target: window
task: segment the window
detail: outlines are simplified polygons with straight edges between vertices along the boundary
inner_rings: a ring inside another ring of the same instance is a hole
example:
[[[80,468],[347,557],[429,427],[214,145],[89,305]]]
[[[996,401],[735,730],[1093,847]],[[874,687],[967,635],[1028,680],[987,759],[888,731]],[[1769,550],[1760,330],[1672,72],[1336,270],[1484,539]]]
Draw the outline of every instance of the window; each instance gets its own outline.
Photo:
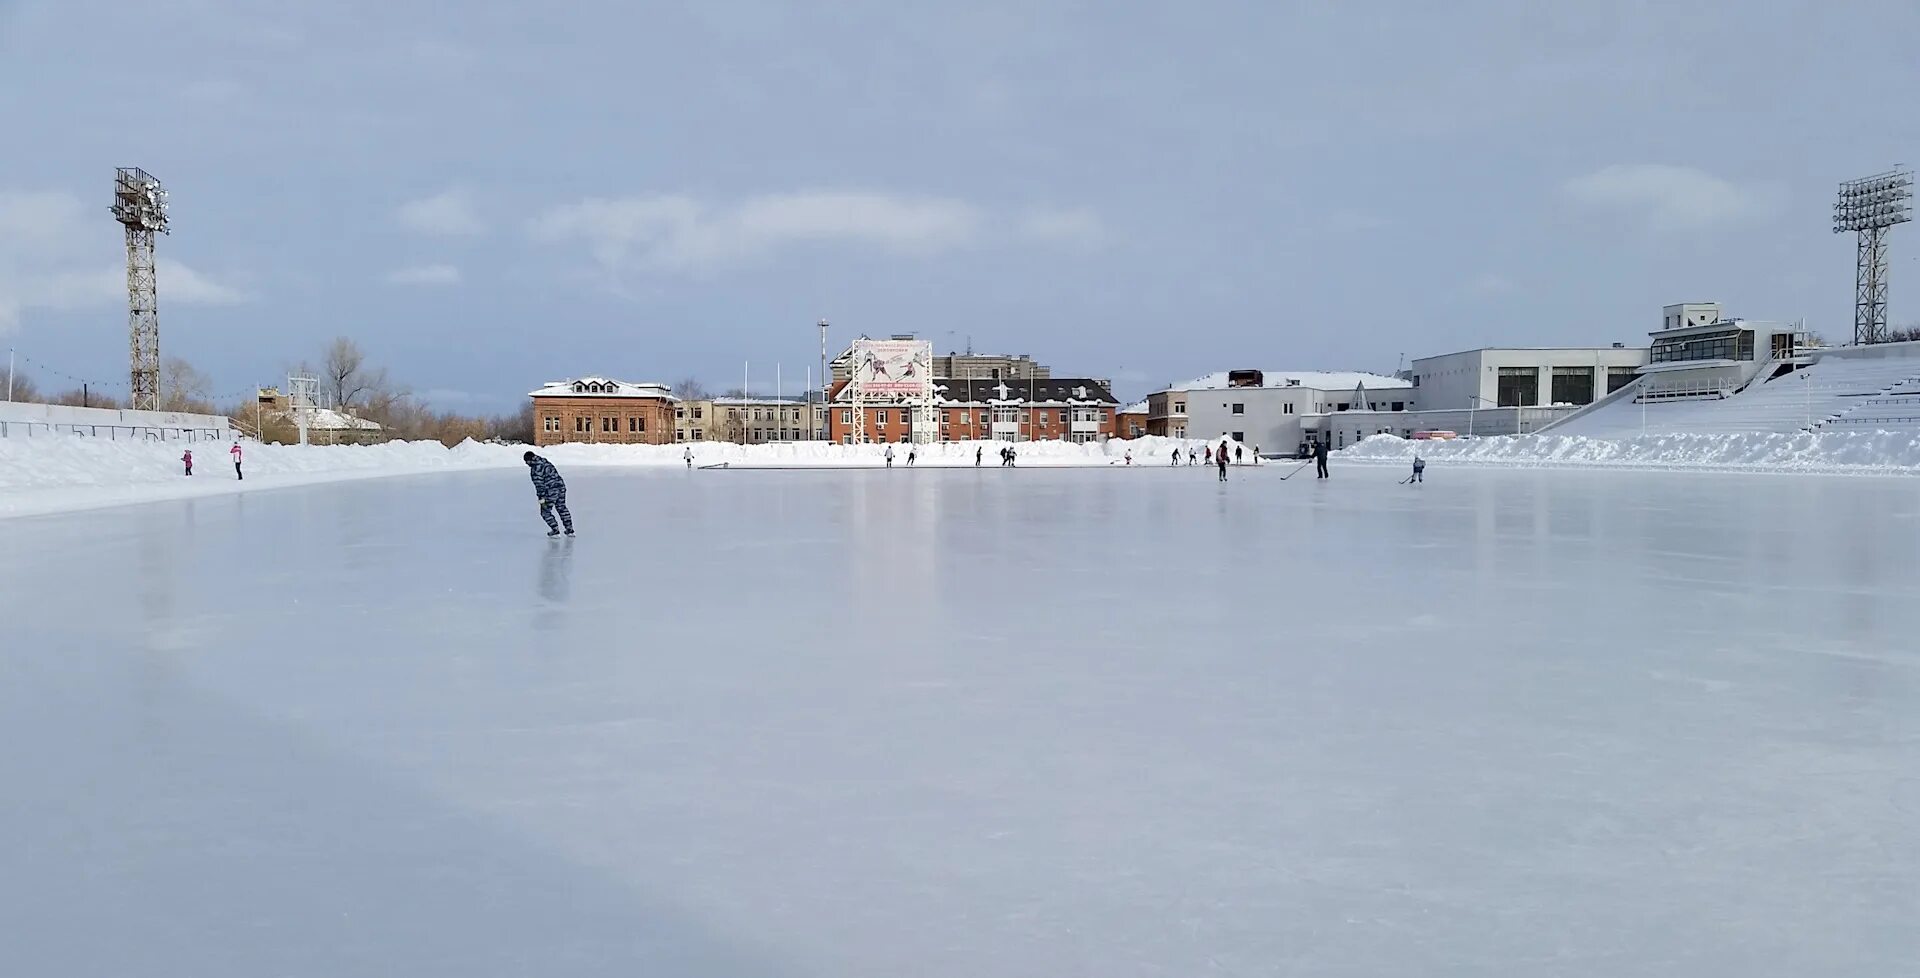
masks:
[[[1293,403],[1288,402],[1283,405],[1283,414],[1290,415],[1295,413],[1295,407]]]
[[[1244,431],[1233,431],[1231,435],[1232,440],[1236,442],[1245,442]]]
[[[1349,410],[1350,406],[1349,402],[1339,402],[1336,409],[1340,411],[1345,411]]]
[[[544,420],[544,427],[546,431],[556,432],[561,430],[561,419],[557,416],[546,416]]]
[[[1635,378],[1636,368],[1629,366],[1613,366],[1608,368],[1607,393],[1611,394],[1630,383]]]
[[[1417,388],[1421,386],[1421,375],[1415,374],[1413,377],[1412,383],[1413,387]]]
[[[1398,412],[1405,410],[1405,402],[1401,401],[1391,402],[1391,410]]]
[[[704,431],[697,428],[691,431],[693,441],[704,441]]]
[[[877,419],[876,424],[880,426],[884,426],[888,425],[888,412],[884,409],[877,410]]]
[[[646,424],[644,416],[634,416],[630,418],[630,431],[642,433],[646,431]]]
[[[697,420],[702,418],[703,414],[703,406],[699,405],[695,405],[692,410],[692,417]]]
[[[676,406],[676,418],[683,419],[686,417],[686,408],[683,406]]]
[[[1244,403],[1233,403],[1231,406],[1231,414],[1236,415],[1245,415],[1245,407]]]
[[[1552,367],[1551,403],[1582,405],[1592,403],[1594,391],[1594,367]]]
[[[575,429],[577,433],[584,433],[590,431],[590,419],[583,416],[577,416]]]
[[[687,440],[685,429],[676,429],[675,438],[675,442],[683,442]]]
[[[1038,412],[1037,424],[1043,424],[1043,425],[1048,423],[1048,412],[1043,410]]]
[[[852,413],[850,409],[843,409],[841,415],[841,424],[846,425],[850,425],[852,422]]]
[[[1174,401],[1172,409],[1172,413],[1177,414],[1184,414],[1186,410],[1186,403],[1183,401]]]
[[[1539,398],[1539,371],[1532,367],[1499,367],[1498,374],[1496,404],[1501,407],[1524,406],[1537,406]]]

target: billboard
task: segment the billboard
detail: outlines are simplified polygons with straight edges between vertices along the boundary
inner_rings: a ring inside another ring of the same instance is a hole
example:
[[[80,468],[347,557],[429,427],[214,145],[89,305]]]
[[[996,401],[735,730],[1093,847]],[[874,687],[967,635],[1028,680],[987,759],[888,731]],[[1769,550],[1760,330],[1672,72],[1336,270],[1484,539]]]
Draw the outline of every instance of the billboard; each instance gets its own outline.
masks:
[[[908,340],[879,340],[861,339],[854,343],[852,383],[858,387],[864,396],[920,397],[930,389],[932,368],[932,345],[930,341]]]

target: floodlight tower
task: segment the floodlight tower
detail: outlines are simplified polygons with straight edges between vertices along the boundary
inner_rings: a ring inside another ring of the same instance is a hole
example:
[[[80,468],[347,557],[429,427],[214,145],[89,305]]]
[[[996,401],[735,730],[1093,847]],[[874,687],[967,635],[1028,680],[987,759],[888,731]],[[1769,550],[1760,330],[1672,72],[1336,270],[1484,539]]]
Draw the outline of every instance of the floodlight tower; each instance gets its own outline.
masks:
[[[1834,210],[1833,232],[1855,231],[1857,235],[1856,303],[1854,343],[1858,345],[1884,342],[1887,330],[1887,287],[1888,261],[1886,234],[1893,226],[1913,220],[1911,209],[1913,178],[1910,170],[1897,168],[1890,171],[1841,183]]]
[[[160,365],[154,249],[155,233],[168,233],[167,193],[158,180],[139,168],[117,168],[111,212],[124,227],[126,235],[130,341],[130,408],[137,410],[157,409]]]

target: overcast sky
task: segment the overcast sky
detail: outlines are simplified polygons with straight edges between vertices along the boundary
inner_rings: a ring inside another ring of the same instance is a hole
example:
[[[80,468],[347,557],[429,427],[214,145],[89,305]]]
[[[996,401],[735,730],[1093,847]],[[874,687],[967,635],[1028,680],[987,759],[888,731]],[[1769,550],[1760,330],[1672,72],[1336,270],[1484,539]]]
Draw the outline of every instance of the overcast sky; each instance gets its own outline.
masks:
[[[1279,3],[813,2],[321,2],[0,0],[0,337],[29,357],[75,375],[124,382],[126,334],[120,231],[106,211],[114,166],[142,165],[170,188],[175,232],[160,242],[161,347],[208,370],[223,392],[274,379],[334,334],[352,335],[405,382],[449,408],[503,410],[542,381],[583,374],[734,385],[747,359],[760,389],[780,361],[790,390],[817,357],[816,319],[829,318],[836,346],[858,333],[918,332],[939,346],[1034,354],[1061,375],[1112,376],[1124,394],[1230,366],[1391,371],[1401,359],[1490,344],[1577,345],[1643,341],[1665,302],[1712,298],[1747,318],[1804,319],[1831,337],[1851,335],[1852,245],[1828,226],[1835,182],[1919,159],[1920,3],[1882,2]],[[1920,320],[1920,227],[1895,232],[1894,321]]]

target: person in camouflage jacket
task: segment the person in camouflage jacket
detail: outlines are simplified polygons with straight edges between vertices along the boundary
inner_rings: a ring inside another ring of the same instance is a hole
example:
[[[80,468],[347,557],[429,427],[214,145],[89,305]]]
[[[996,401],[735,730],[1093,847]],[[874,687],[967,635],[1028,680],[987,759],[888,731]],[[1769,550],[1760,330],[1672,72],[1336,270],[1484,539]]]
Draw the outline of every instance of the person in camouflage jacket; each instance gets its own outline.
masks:
[[[566,535],[571,536],[575,534],[569,510],[566,504],[566,486],[556,468],[546,459],[529,451],[524,453],[523,459],[529,467],[531,479],[540,503],[540,514],[550,529],[549,536],[557,536],[561,533],[560,525],[564,523]],[[556,510],[559,518],[558,524],[555,518]]]

